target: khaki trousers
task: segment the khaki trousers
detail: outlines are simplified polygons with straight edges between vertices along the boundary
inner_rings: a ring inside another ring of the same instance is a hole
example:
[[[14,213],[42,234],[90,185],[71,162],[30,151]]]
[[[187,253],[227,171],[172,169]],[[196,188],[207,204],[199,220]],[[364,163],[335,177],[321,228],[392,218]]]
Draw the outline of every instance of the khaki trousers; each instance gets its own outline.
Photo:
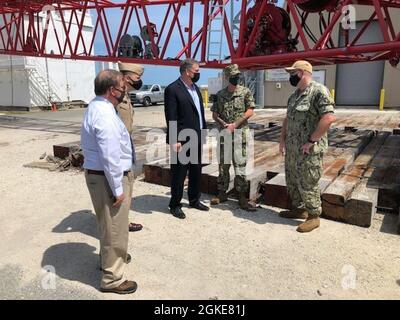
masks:
[[[125,198],[120,207],[113,207],[114,197],[105,176],[89,174],[85,173],[86,182],[97,218],[100,238],[100,247],[101,265],[103,270],[103,274],[101,282],[101,288],[105,289],[109,289],[117,287],[125,281],[124,272],[125,270],[129,235],[128,225],[129,221],[128,215],[130,210],[133,180],[133,174],[131,171],[127,176],[123,176],[123,190]]]

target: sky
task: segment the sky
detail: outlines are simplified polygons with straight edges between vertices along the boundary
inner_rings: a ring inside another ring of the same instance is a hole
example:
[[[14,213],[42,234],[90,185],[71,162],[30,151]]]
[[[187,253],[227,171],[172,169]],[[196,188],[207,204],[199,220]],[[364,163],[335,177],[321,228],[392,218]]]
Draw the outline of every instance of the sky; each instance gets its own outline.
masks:
[[[179,76],[179,67],[169,67],[148,65],[144,65],[145,71],[142,79],[145,84],[157,83],[162,85],[166,85],[176,80]],[[163,19],[166,14],[167,6],[149,6],[148,9],[149,20],[157,25],[157,32],[160,33]],[[175,28],[172,34],[169,44],[168,50],[166,52],[165,57],[174,57],[182,46],[181,40],[179,34]],[[117,34],[122,11],[119,9],[108,9],[107,14],[112,34]],[[199,83],[197,84],[202,85],[207,84],[209,77],[217,77],[221,70],[217,69],[208,69],[202,68]],[[202,25],[202,16],[200,7],[195,7],[193,24],[196,31],[200,29]],[[99,55],[107,54],[105,48],[104,41],[101,37],[97,36],[95,42],[95,53]],[[182,7],[180,15],[182,27],[189,25],[189,7]],[[128,33],[132,35],[140,35],[140,29],[135,19],[133,17],[128,29]],[[239,10],[241,3],[240,1],[234,1],[235,5],[234,10]],[[226,42],[223,38],[223,52],[228,52]],[[164,40],[169,28],[165,28],[161,40]],[[277,5],[282,5],[283,0],[279,0]],[[169,18],[170,23],[172,19],[171,12]],[[187,33],[184,33],[185,38],[187,38]],[[116,21],[115,24],[111,22]]]

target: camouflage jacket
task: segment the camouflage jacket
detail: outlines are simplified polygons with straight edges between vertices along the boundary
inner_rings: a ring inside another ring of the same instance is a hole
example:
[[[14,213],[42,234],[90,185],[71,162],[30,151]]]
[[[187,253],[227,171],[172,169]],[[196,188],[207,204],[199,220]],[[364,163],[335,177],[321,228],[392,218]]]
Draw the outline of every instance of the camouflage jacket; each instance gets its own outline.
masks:
[[[297,89],[289,98],[287,112],[287,125],[286,146],[287,152],[300,152],[300,147],[306,143],[311,135],[316,129],[322,115],[330,112],[334,112],[334,102],[328,90],[325,86],[314,81],[312,81],[308,87],[302,92]],[[328,145],[327,133],[325,133],[314,147],[314,152],[317,153],[326,152]]]
[[[210,110],[217,113],[221,119],[227,123],[233,123],[240,117],[250,108],[255,108],[254,98],[250,90],[244,86],[238,85],[233,93],[229,92],[227,88],[225,88],[219,91],[216,96],[216,100]],[[248,123],[246,121],[240,128],[248,128]]]
[[[133,118],[134,112],[133,107],[131,103],[129,94],[127,92],[126,95],[123,101],[116,107],[119,116],[130,134],[132,133],[133,129]]]

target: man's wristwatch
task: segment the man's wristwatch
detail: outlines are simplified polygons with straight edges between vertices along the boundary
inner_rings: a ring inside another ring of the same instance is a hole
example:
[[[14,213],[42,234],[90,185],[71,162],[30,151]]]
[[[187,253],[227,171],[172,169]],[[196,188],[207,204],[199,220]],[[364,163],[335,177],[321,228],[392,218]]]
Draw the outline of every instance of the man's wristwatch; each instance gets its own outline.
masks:
[[[315,145],[319,142],[318,141],[314,141],[310,139],[312,138],[308,138],[308,142],[314,145]]]

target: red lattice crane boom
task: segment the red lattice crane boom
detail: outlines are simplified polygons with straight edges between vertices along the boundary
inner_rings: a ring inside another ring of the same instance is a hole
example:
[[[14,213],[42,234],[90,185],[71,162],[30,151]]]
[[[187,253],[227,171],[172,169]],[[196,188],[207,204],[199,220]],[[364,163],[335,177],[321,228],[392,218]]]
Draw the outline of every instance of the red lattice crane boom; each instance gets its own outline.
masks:
[[[287,0],[283,9],[275,5],[276,1],[256,0],[252,6],[248,8],[248,0],[241,0],[240,5],[239,22],[235,25],[228,18],[229,6],[232,0],[86,0],[79,1],[65,0],[0,0],[0,54],[102,61],[122,61],[146,64],[176,66],[184,58],[195,58],[206,68],[220,68],[231,62],[237,63],[244,69],[264,69],[284,66],[298,59],[307,59],[316,64],[329,64],[383,60],[389,60],[394,66],[399,62],[400,42],[400,30],[395,30],[392,17],[394,10],[400,9],[400,0]],[[344,29],[345,43],[340,46],[333,38],[333,32],[343,20],[349,5],[359,5],[371,8],[371,16],[366,20],[353,38],[349,37],[348,30]],[[221,18],[225,58],[211,60],[207,53],[210,34],[210,26],[216,18]],[[384,41],[377,43],[361,44],[360,39],[375,19],[378,23]],[[47,42],[53,14],[58,14],[62,28],[52,30],[57,43],[56,49],[49,50]],[[90,12],[92,16],[94,29],[91,37],[83,37],[85,15]],[[307,24],[313,15],[317,15],[320,26],[320,35],[316,36],[309,33]],[[104,44],[106,53],[102,55],[95,54],[94,45],[96,39]],[[165,13],[161,18],[150,11],[157,7],[162,8]],[[137,32],[133,37],[127,33],[133,25]],[[111,15],[112,10],[119,10],[119,16]],[[233,37],[235,26],[238,30],[238,37]],[[73,31],[72,24],[78,29]],[[43,13],[46,17],[43,23]]]

